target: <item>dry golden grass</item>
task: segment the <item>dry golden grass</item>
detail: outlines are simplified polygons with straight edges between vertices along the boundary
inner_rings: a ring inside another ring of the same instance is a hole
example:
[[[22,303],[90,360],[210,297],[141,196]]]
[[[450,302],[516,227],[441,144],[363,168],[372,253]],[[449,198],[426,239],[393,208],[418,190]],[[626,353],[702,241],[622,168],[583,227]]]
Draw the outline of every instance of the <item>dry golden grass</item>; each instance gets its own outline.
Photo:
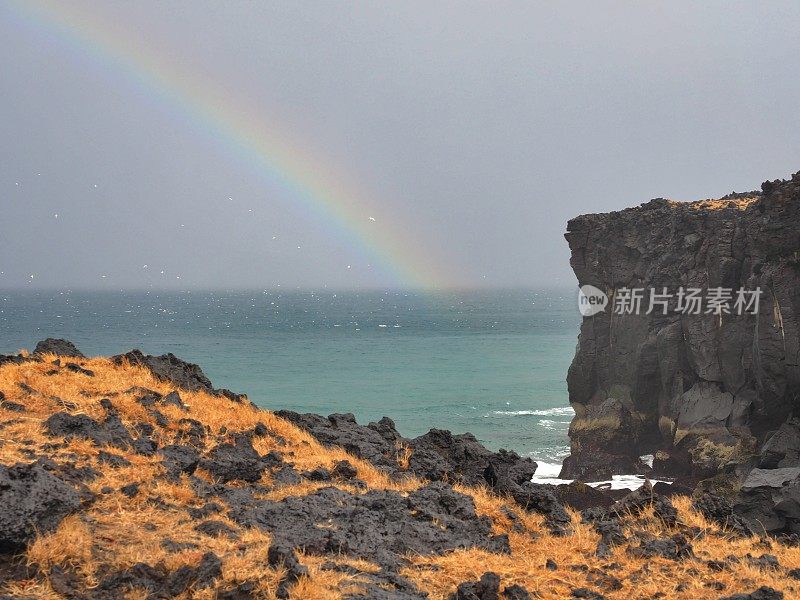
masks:
[[[707,199],[688,203],[687,206],[696,210],[719,210],[728,209],[745,210],[761,198],[757,196],[751,197],[730,198],[718,199]]]
[[[186,476],[176,482],[165,480],[159,458],[107,449],[130,460],[130,466],[112,468],[97,461],[99,449],[89,441],[74,439],[54,448],[56,440],[44,434],[42,422],[58,410],[102,420],[106,416],[98,400],[109,397],[129,430],[141,422],[153,423],[153,418],[128,390],[136,385],[168,394],[174,386],[157,380],[145,369],[128,365],[117,366],[105,357],[74,361],[96,373],[92,378],[60,368],[52,375],[54,356],[45,356],[43,362],[8,364],[0,368],[0,388],[7,400],[27,407],[23,414],[0,407],[0,463],[30,462],[35,455],[45,455],[58,462],[95,467],[101,476],[87,484],[97,500],[79,513],[66,518],[54,532],[36,538],[23,558],[46,571],[55,564],[76,572],[88,586],[96,586],[104,575],[142,563],[163,564],[169,569],[197,565],[204,552],[213,551],[224,563],[218,589],[226,589],[242,583],[252,583],[263,598],[273,598],[284,570],[266,566],[271,537],[266,532],[242,529],[222,513],[213,516],[238,532],[238,540],[200,534],[185,508],[204,506]],[[403,573],[434,600],[446,598],[464,580],[477,580],[487,570],[499,574],[504,587],[518,582],[540,598],[565,598],[573,588],[587,587],[601,591],[607,598],[644,599],[663,593],[669,598],[713,598],[766,585],[785,591],[788,597],[800,597],[800,585],[783,578],[782,572],[763,571],[742,561],[721,572],[711,572],[704,562],[748,554],[773,553],[785,568],[800,566],[800,548],[790,548],[773,542],[768,550],[755,539],[733,540],[721,537],[719,528],[691,510],[688,497],[674,500],[684,524],[702,532],[691,541],[698,560],[639,559],[618,548],[605,560],[594,555],[599,535],[573,512],[573,532],[565,538],[548,535],[541,516],[530,513],[488,489],[456,485],[457,490],[473,497],[477,512],[491,519],[495,533],[508,535],[512,552],[507,556],[470,548],[438,556],[411,556]],[[154,438],[162,445],[175,442],[177,419],[188,417],[200,421],[211,431],[210,447],[229,439],[231,435],[262,423],[287,442],[284,447],[271,435],[253,440],[259,454],[278,451],[299,471],[333,467],[339,460],[349,460],[369,489],[383,489],[406,493],[423,484],[414,477],[395,482],[383,472],[339,448],[325,448],[307,433],[272,413],[202,393],[180,391],[189,412],[173,407],[158,407],[172,421],[168,427],[155,427]],[[378,571],[377,565],[350,557],[299,555],[310,574],[291,589],[292,598],[336,599],[364,588],[364,577],[322,567],[328,561],[350,566],[364,573]],[[41,598],[60,598],[46,578],[0,583],[0,593]],[[278,488],[261,495],[270,500],[308,494],[328,484],[303,480],[300,484]],[[627,526],[660,537],[674,533],[648,511]],[[161,546],[165,537],[177,543],[196,544],[196,548],[170,553]],[[139,492],[131,499],[118,491],[130,482],[140,482]],[[213,599],[214,589],[187,592],[184,597]],[[609,589],[603,574],[620,579],[621,589]],[[399,463],[406,468],[411,451],[401,452]],[[554,572],[543,568],[548,558],[559,564]],[[145,592],[132,590],[130,598],[145,598]],[[363,493],[357,487],[340,484],[351,493]],[[725,585],[723,592],[708,586],[715,583]],[[674,589],[679,581],[687,586],[680,593]],[[270,486],[269,474],[259,483]]]
[[[520,584],[543,599],[569,598],[570,590],[581,587],[597,588],[608,598],[652,599],[660,592],[671,598],[714,598],[765,585],[787,592],[787,598],[800,597],[800,584],[793,584],[781,571],[763,571],[745,562],[731,565],[733,569],[713,573],[704,563],[711,560],[727,561],[729,555],[744,557],[748,552],[757,557],[766,552],[775,555],[781,564],[788,568],[800,566],[800,548],[792,548],[773,542],[768,550],[756,539],[732,539],[719,537],[720,529],[690,509],[690,498],[677,498],[674,502],[681,519],[687,526],[700,528],[703,533],[691,540],[697,559],[677,562],[658,557],[646,559],[632,557],[622,548],[615,548],[611,557],[600,560],[594,555],[600,536],[587,524],[580,523],[580,515],[571,511],[574,532],[566,537],[553,537],[541,527],[540,517],[515,510],[524,525],[525,532],[517,532],[503,511],[504,507],[514,510],[514,505],[488,493],[461,487],[457,490],[475,495],[477,511],[493,519],[496,533],[508,533],[512,552],[510,556],[498,555],[475,549],[457,551],[438,557],[414,557],[412,566],[403,572],[434,600],[447,598],[461,581],[479,579],[484,572],[492,571],[501,577],[503,586]],[[648,510],[629,524],[629,529],[643,530],[658,538],[673,533]],[[616,577],[623,586],[618,591],[603,586],[601,572]],[[552,572],[544,567],[548,558],[555,561],[559,568]],[[723,584],[727,594],[709,586],[716,582]],[[686,588],[678,593],[674,587],[683,582]]]

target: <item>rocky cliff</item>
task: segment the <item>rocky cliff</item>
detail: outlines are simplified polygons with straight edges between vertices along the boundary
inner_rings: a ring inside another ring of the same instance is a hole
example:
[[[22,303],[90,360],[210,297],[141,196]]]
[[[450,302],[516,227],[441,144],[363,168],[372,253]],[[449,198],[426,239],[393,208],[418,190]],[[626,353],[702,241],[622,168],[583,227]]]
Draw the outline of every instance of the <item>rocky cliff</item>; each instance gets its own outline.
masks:
[[[737,489],[750,471],[800,467],[800,356],[798,332],[800,325],[800,176],[799,172],[786,181],[765,182],[760,191],[688,204],[658,198],[636,208],[604,214],[585,215],[569,221],[566,237],[571,250],[571,264],[581,286],[589,284],[607,293],[610,302],[604,311],[583,319],[577,352],[568,374],[569,397],[577,413],[570,427],[571,455],[565,462],[561,476],[593,480],[614,474],[648,469],[637,460],[641,454],[655,454],[654,471],[695,481],[718,477]],[[739,290],[761,291],[757,314],[741,305],[736,305]],[[703,302],[698,315],[680,292],[698,288]],[[720,288],[731,299],[720,308],[707,301]],[[646,289],[639,312],[629,300],[633,289]],[[666,290],[666,306],[657,302],[649,312],[651,288],[662,294]]]

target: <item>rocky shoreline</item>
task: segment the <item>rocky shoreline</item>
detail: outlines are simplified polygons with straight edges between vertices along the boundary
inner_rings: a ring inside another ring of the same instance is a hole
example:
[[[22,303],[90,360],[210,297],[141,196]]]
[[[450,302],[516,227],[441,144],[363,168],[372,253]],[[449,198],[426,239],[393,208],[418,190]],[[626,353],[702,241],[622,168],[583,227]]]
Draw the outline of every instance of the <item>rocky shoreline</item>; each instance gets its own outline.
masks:
[[[214,388],[201,369],[172,355],[148,356],[136,351],[109,358],[87,358],[65,340],[44,340],[32,352],[0,358],[0,598],[438,598],[473,599],[671,597],[783,598],[795,596],[800,587],[800,544],[795,534],[768,535],[746,514],[739,514],[725,497],[711,493],[668,497],[679,488],[647,484],[636,491],[603,492],[580,483],[557,486],[530,483],[537,464],[510,451],[489,452],[472,436],[435,429],[414,439],[403,438],[389,418],[362,426],[350,415],[319,416],[257,409],[242,395]]]

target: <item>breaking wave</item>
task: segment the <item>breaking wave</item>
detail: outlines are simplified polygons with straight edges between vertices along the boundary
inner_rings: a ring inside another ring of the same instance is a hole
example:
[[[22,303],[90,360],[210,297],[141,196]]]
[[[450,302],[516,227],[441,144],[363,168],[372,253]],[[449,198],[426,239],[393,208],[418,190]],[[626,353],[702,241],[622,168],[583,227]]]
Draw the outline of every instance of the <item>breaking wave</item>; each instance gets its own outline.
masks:
[[[548,409],[534,410],[504,411],[492,411],[488,416],[494,415],[497,416],[560,416],[574,416],[574,411],[572,407],[568,406],[566,407],[557,407]]]

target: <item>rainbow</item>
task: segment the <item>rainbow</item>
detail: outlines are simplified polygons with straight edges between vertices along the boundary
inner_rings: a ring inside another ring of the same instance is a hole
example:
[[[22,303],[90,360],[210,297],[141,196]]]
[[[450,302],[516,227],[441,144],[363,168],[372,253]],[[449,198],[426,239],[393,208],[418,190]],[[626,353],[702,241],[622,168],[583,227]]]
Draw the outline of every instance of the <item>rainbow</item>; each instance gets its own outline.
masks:
[[[384,217],[376,214],[375,203],[366,201],[372,196],[311,153],[308,144],[298,143],[297,136],[289,131],[282,131],[277,119],[266,119],[263,108],[251,106],[246,99],[232,97],[231,90],[182,66],[165,52],[145,43],[118,23],[105,21],[96,15],[81,11],[70,2],[42,0],[24,2],[11,0],[14,15],[46,35],[50,34],[74,48],[79,57],[92,57],[105,68],[122,73],[151,95],[175,108],[189,123],[207,133],[218,143],[224,144],[229,152],[285,191],[294,208],[303,211],[329,228],[358,253],[387,273],[399,286],[432,289],[452,287],[454,270],[438,263],[413,234],[414,228],[394,215]]]

